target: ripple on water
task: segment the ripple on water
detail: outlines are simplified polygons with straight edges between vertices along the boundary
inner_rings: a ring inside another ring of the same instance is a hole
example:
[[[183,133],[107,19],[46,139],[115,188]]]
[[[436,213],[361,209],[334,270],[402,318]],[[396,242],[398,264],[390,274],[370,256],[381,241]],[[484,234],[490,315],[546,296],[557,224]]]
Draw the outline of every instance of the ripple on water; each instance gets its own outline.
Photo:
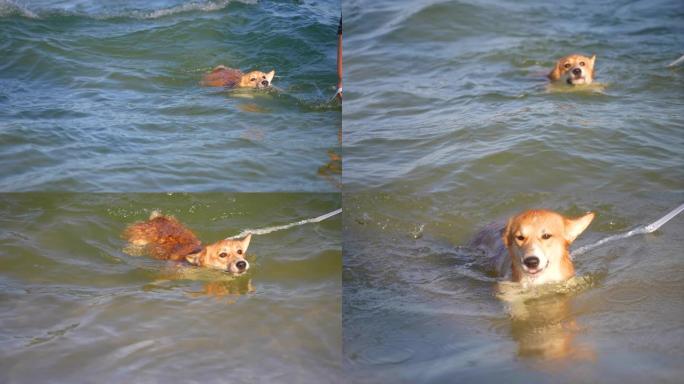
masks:
[[[624,286],[609,288],[606,293],[605,298],[607,302],[618,304],[633,304],[638,303],[649,298],[651,295],[640,286],[644,283],[638,282],[633,282],[634,286]]]
[[[409,348],[402,344],[394,345],[391,344],[387,345],[379,345],[366,348],[357,353],[356,360],[364,364],[371,365],[386,365],[403,363],[411,359],[415,355],[415,351],[413,349]]]

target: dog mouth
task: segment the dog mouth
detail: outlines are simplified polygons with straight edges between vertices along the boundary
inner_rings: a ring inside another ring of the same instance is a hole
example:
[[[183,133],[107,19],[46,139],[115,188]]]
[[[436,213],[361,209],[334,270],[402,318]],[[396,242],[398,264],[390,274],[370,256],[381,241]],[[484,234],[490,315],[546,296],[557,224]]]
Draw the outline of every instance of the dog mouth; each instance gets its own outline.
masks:
[[[523,269],[525,273],[531,276],[536,276],[548,267],[549,261],[547,260],[546,264],[542,267],[538,267],[530,268],[523,264]]]
[[[569,76],[567,76],[566,83],[569,85],[581,84],[585,84],[586,82],[586,77],[584,73],[584,71],[575,69],[568,73]]]
[[[580,75],[581,76],[572,76],[567,78],[566,83],[569,85],[573,85],[587,82],[584,76]]]

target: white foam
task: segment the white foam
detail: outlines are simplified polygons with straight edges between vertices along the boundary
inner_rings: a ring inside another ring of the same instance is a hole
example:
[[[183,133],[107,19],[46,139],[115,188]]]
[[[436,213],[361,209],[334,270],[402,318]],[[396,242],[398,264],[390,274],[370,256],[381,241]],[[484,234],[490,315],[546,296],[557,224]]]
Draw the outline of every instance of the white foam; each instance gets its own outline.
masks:
[[[175,14],[195,11],[210,12],[221,10],[230,4],[233,0],[222,0],[218,1],[205,1],[207,2],[197,1],[191,2],[169,8],[161,9],[149,12],[142,12],[135,16],[145,19],[155,19]],[[255,3],[256,1],[250,2]]]
[[[231,3],[236,1],[247,4],[256,4],[257,0],[224,0],[202,1],[194,1],[179,5],[155,10],[126,10],[92,14],[83,12],[63,9],[48,9],[30,10],[26,7],[17,3],[12,0],[0,0],[0,17],[18,15],[29,18],[36,19],[56,14],[88,17],[96,19],[105,20],[115,18],[156,19],[172,15],[189,12],[212,12],[221,10],[225,8]]]

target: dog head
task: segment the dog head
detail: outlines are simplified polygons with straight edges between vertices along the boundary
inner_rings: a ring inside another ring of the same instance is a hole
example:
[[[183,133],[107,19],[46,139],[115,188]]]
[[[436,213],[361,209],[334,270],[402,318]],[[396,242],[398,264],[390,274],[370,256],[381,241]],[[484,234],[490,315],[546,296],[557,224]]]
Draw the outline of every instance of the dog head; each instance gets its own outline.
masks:
[[[568,248],[571,243],[586,229],[594,218],[594,214],[590,212],[578,218],[573,219],[567,218],[555,212],[546,210],[530,210],[512,217],[508,222],[503,234],[503,241],[510,254],[512,265],[512,277],[514,281],[538,284],[550,282],[558,282],[566,280],[574,275],[574,268],[570,259]]]
[[[191,254],[186,256],[186,260],[190,263],[197,266],[214,268],[224,270],[233,274],[241,274],[245,272],[249,269],[249,263],[244,258],[251,239],[251,234],[241,239],[225,239],[209,245],[205,246],[200,252]]]
[[[562,58],[557,61],[555,66],[548,76],[552,81],[561,81],[569,85],[588,84],[592,83],[594,75],[594,66],[596,55],[590,57],[574,54]]]
[[[240,86],[242,87],[255,88],[259,89],[266,88],[270,87],[275,74],[274,70],[266,73],[259,71],[252,71],[247,73],[242,76]]]

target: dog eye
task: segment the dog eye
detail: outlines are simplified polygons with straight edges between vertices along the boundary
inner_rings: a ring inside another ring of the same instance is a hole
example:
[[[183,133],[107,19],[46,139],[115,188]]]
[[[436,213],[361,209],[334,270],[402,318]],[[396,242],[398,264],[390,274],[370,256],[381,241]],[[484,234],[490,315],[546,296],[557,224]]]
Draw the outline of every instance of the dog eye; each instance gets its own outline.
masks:
[[[578,64],[581,66],[585,66],[585,61],[584,63],[583,61]]]
[[[227,257],[227,253],[223,252],[219,254],[219,257],[223,258]]]
[[[240,256],[241,255],[243,254],[243,251],[240,249],[238,249],[237,252]]]
[[[547,239],[551,238],[553,236],[550,234],[546,233],[542,235],[542,239],[546,240]]]
[[[256,81],[256,78],[251,78],[250,81]]]
[[[570,68],[571,66],[571,64],[570,63],[566,63],[565,65],[564,63],[564,68]]]
[[[520,241],[522,241],[526,238],[524,236],[520,235],[519,235],[515,237],[517,238],[516,239]]]

